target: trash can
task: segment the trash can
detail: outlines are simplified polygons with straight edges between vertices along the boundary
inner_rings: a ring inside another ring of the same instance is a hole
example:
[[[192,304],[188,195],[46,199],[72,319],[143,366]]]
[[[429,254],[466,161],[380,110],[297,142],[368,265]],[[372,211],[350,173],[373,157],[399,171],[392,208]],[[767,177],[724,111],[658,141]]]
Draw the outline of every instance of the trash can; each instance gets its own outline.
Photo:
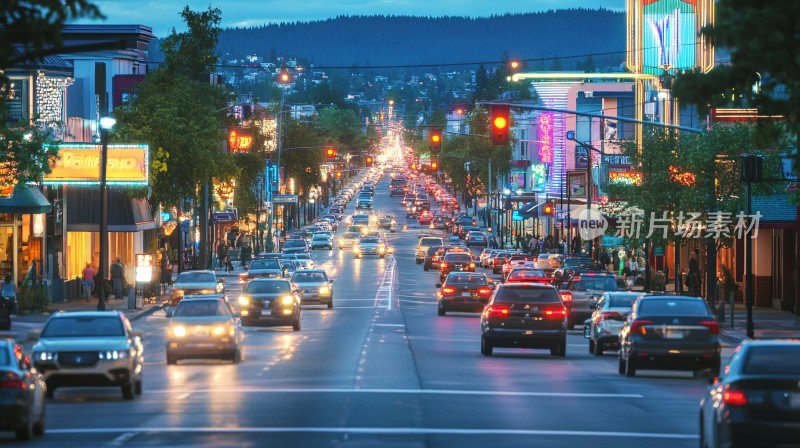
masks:
[[[135,303],[136,309],[142,309],[143,307],[143,296],[141,295],[136,295],[135,298]]]
[[[136,309],[136,293],[135,288],[129,288],[128,291],[128,309]]]

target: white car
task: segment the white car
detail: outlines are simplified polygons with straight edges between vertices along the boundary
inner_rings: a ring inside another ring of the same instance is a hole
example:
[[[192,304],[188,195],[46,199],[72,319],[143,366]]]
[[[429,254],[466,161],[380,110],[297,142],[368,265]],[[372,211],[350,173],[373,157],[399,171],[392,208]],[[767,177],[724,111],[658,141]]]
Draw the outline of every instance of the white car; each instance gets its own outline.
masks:
[[[619,349],[619,336],[620,330],[631,311],[632,305],[637,298],[644,294],[640,292],[605,292],[593,306],[590,302],[590,308],[594,306],[592,315],[584,329],[584,336],[589,339],[589,352],[601,357],[606,349]]]

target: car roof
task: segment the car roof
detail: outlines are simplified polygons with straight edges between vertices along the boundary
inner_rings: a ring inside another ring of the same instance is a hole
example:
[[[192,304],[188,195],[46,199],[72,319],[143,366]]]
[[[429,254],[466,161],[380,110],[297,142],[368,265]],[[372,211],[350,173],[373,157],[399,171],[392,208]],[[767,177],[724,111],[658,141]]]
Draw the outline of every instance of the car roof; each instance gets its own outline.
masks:
[[[224,294],[191,294],[183,297],[180,301],[189,301],[210,300],[224,300],[225,298]]]
[[[250,280],[249,284],[250,283],[271,282],[289,282],[289,280],[284,278],[255,278],[257,279]]]
[[[555,289],[555,287],[551,285],[546,285],[541,283],[531,282],[515,282],[513,283],[504,283],[500,284],[499,288],[532,289]]]
[[[50,318],[73,317],[99,317],[116,316],[120,316],[124,313],[118,310],[96,311],[67,311],[61,310],[57,312],[52,314]]]
[[[298,270],[294,272],[296,273],[324,273],[327,275],[326,271],[322,269],[301,269],[303,270]]]

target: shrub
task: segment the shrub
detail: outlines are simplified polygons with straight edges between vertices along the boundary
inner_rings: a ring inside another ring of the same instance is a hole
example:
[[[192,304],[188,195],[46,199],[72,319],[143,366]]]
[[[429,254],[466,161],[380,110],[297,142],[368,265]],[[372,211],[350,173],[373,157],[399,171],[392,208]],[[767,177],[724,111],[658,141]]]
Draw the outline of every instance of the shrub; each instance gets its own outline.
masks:
[[[44,286],[25,286],[20,289],[18,295],[18,311],[20,314],[24,314],[46,310],[50,303],[50,299]]]

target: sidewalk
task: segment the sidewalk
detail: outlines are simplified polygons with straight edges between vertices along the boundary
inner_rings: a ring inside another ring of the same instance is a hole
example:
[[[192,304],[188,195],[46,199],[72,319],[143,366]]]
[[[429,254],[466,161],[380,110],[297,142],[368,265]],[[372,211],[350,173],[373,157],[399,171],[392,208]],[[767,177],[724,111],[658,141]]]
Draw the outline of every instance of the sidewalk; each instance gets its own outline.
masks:
[[[759,308],[753,307],[753,322],[755,339],[794,338],[800,338],[800,317],[796,316],[790,312],[767,308]],[[730,308],[726,307],[726,318],[724,322],[720,321],[721,329],[721,338],[726,342],[737,345],[742,341],[748,339],[746,335],[746,309],[744,305],[736,303],[734,313],[734,324],[732,329],[730,325]]]
[[[45,322],[49,319],[51,313],[59,311],[97,311],[97,300],[95,297],[90,303],[83,300],[75,300],[67,302],[60,302],[50,305],[47,311],[43,312],[23,315],[16,315],[12,316],[12,326],[10,330],[0,332],[0,338],[12,338],[21,343],[29,341],[29,334],[33,332],[40,331]],[[147,304],[138,309],[128,309],[128,303],[127,299],[110,299],[106,304],[106,311],[117,310],[123,311],[130,321],[134,321],[145,317],[162,308],[162,304]]]

